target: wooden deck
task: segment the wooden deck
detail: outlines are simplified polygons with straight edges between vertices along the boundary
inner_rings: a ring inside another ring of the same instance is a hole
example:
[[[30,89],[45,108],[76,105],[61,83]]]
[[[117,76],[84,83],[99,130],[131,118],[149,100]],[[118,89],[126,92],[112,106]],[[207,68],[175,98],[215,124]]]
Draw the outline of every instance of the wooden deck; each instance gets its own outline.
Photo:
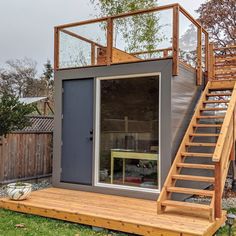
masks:
[[[223,224],[225,217],[217,221],[210,223],[206,216],[201,216],[197,213],[192,212],[188,215],[183,213],[179,210],[176,212],[172,209],[167,210],[166,212],[158,216],[156,212],[157,205],[155,201],[137,199],[93,193],[70,190],[55,188],[49,188],[39,191],[33,192],[29,200],[23,201],[14,201],[4,198],[0,199],[0,207],[3,208],[25,213],[38,215],[53,218],[89,225],[107,228],[112,230],[116,230],[140,235],[157,236],[165,235],[172,236],[177,236],[204,235],[210,236]]]

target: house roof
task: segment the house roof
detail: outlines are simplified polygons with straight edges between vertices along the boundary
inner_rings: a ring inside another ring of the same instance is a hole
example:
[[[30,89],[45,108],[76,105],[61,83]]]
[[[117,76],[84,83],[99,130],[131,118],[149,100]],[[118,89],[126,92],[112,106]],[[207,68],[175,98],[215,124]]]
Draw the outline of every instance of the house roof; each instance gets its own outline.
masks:
[[[25,129],[20,130],[20,132],[53,132],[54,122],[54,118],[51,116],[30,116],[30,118],[31,126],[27,127],[23,128]]]
[[[19,98],[19,101],[22,103],[26,104],[30,104],[44,100],[48,99],[46,98],[48,97],[26,97],[22,98]]]

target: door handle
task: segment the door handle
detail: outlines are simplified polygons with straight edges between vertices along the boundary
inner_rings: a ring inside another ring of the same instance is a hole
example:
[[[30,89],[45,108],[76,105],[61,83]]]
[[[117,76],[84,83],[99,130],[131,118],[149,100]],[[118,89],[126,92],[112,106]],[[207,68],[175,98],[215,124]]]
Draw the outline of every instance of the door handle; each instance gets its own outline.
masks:
[[[93,141],[93,129],[90,130],[90,135],[89,140],[92,141]]]

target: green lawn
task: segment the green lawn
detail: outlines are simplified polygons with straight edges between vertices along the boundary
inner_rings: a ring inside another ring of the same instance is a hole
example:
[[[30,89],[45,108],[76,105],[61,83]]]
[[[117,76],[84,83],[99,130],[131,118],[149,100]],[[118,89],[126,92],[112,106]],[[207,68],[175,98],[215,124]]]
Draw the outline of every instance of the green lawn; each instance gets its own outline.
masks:
[[[72,223],[68,223],[63,221],[51,219],[19,213],[14,212],[6,210],[0,209],[0,236],[127,236],[127,234],[118,233],[112,232],[105,230],[101,232],[95,232],[89,227],[77,224]],[[217,236],[228,236],[228,230],[227,225],[217,232]],[[236,213],[236,209],[230,209],[231,213]],[[234,229],[234,235],[236,236],[236,223]]]
[[[226,227],[223,227],[220,229],[216,235],[219,236],[228,236],[228,226],[224,226]],[[236,236],[236,221],[235,224],[233,228],[232,227],[233,235],[234,235]],[[228,212],[232,212],[230,213],[236,214],[236,208],[231,208],[233,209],[229,209]]]
[[[89,227],[77,224],[69,223],[63,221],[50,219],[36,216],[28,215],[0,209],[0,236],[109,236],[125,236],[126,234],[110,232],[105,230],[101,232],[96,232],[91,230],[91,227]]]

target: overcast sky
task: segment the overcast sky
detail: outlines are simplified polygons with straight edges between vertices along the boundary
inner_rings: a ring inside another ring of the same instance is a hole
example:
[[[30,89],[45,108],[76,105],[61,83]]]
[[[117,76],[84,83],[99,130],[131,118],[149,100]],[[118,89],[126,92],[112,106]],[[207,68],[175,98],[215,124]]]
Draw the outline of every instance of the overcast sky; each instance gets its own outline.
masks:
[[[26,57],[34,59],[38,64],[38,70],[42,71],[42,66],[48,58],[53,62],[53,27],[56,25],[93,18],[95,17],[96,13],[89,0],[37,0],[39,1],[31,0],[0,0],[0,7],[1,11],[0,18],[0,67],[2,67],[5,61],[9,59],[18,59]],[[194,11],[205,1],[203,0],[196,0],[192,1],[186,0],[159,0],[159,5],[163,5],[178,2],[195,17],[198,17]]]

